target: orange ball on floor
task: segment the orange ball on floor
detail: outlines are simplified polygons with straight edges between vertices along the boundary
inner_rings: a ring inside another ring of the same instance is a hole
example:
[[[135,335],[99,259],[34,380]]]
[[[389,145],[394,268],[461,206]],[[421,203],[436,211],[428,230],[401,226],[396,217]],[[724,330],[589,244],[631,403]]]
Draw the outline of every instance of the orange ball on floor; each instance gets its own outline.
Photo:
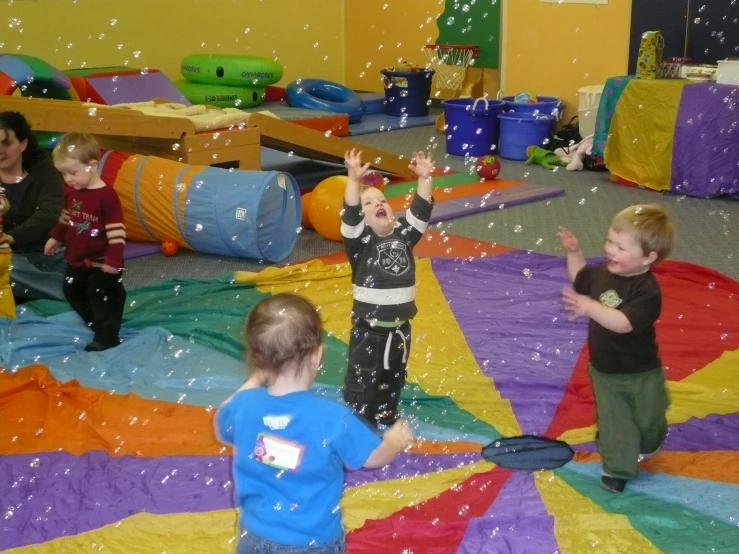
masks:
[[[167,239],[161,243],[161,250],[162,254],[169,257],[173,256],[177,254],[179,249],[177,242],[171,239]]]

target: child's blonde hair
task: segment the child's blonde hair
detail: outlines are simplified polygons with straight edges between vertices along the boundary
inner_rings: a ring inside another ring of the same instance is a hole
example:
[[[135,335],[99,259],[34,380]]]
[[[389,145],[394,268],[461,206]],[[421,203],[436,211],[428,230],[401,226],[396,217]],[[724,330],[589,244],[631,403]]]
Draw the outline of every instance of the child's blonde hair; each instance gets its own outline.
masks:
[[[367,193],[376,189],[381,191],[380,192],[383,194],[381,190],[376,187],[367,185],[360,185],[359,190],[360,200]]]
[[[616,214],[611,223],[611,228],[616,232],[626,232],[633,233],[640,245],[645,256],[652,252],[656,253],[657,257],[654,263],[659,263],[668,257],[675,244],[675,229],[668,213],[658,204],[643,204],[628,207]]]
[[[52,156],[54,163],[67,159],[72,159],[77,160],[81,163],[86,165],[94,161],[100,161],[100,147],[95,137],[89,134],[81,133],[66,133],[59,141],[53,150]]]
[[[281,374],[292,371],[297,377],[305,367],[305,361],[322,346],[322,324],[315,306],[305,299],[295,294],[281,293],[261,301],[251,311],[246,322],[245,331],[247,352],[246,357],[247,364],[252,371],[264,372],[269,382]]]

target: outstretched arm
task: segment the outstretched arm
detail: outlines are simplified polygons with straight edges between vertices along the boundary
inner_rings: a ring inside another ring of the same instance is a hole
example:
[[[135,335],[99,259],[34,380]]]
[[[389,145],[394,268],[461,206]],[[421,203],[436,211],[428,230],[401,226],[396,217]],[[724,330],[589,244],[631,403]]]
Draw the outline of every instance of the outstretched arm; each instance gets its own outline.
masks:
[[[566,264],[567,274],[571,282],[574,283],[576,277],[580,270],[587,264],[583,253],[575,236],[566,228],[561,226],[557,234],[567,252],[566,259]]]
[[[399,420],[389,430],[384,433],[382,442],[371,454],[364,464],[364,468],[380,468],[386,466],[395,459],[398,455],[409,447],[413,438],[413,430],[405,421]]]
[[[432,175],[434,168],[434,163],[430,153],[418,152],[413,152],[413,163],[408,166],[418,177],[417,194],[425,200],[430,202],[433,194],[432,185]]]
[[[362,151],[357,152],[355,148],[350,151],[345,152],[344,162],[348,169],[348,179],[344,199],[345,203],[349,206],[355,206],[360,204],[360,194],[359,190],[360,186],[359,182],[363,175],[371,167],[369,163],[363,164],[361,159]]]

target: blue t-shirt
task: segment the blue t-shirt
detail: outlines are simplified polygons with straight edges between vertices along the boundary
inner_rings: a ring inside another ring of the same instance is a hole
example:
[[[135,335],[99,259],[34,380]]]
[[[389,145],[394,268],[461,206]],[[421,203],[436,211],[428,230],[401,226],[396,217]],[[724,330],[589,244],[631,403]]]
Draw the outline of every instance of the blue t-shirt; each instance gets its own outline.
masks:
[[[222,440],[234,445],[233,470],[236,506],[240,509],[240,523],[246,530],[264,539],[292,546],[300,546],[325,543],[335,538],[342,532],[339,502],[343,492],[344,466],[354,470],[362,467],[381,439],[345,407],[322,398],[310,391],[302,391],[280,396],[271,396],[265,387],[241,391],[227,404],[221,407],[216,416],[216,428]]]

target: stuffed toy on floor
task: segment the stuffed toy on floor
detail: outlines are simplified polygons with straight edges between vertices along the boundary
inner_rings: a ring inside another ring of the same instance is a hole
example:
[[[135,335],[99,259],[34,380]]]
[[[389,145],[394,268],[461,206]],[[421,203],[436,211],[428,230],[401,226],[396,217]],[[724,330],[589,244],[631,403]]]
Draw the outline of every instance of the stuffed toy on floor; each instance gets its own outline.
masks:
[[[565,163],[567,171],[581,171],[584,167],[583,161],[586,155],[590,155],[592,152],[594,135],[590,135],[579,143],[565,148],[558,148],[553,152]]]
[[[6,197],[4,188],[0,187],[0,317],[15,318],[15,306],[12,291],[10,284],[10,272],[12,251],[6,235],[3,231],[3,217],[10,207]]]
[[[527,148],[527,154],[529,157],[524,164],[530,165],[531,164],[537,164],[547,169],[553,170],[557,167],[563,167],[567,165],[564,161],[563,163],[556,154],[543,148],[536,146],[531,146]]]

